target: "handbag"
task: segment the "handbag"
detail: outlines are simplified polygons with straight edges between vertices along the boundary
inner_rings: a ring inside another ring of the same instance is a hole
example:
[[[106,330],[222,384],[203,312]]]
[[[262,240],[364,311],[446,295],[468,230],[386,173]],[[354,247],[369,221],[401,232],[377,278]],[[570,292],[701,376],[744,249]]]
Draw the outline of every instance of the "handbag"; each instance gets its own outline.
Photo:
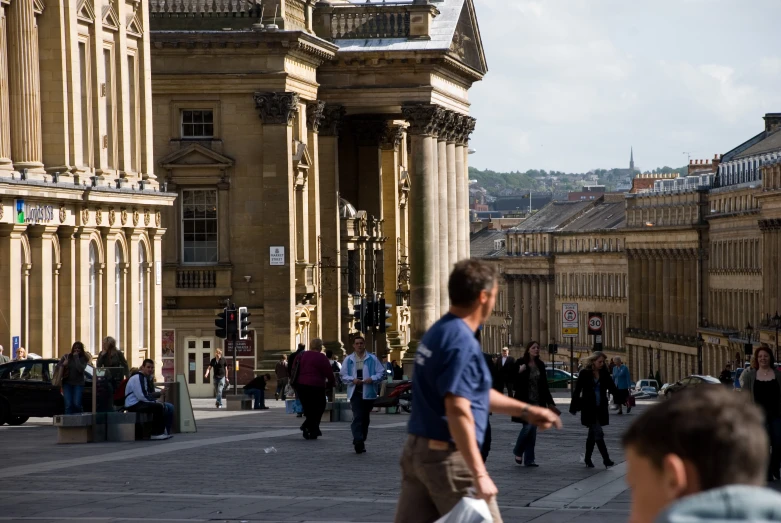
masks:
[[[626,401],[626,405],[627,407],[632,408],[636,406],[636,402],[635,397],[630,394],[629,394]]]
[[[51,381],[52,385],[56,387],[61,387],[64,379],[65,368],[60,360],[56,365]]]

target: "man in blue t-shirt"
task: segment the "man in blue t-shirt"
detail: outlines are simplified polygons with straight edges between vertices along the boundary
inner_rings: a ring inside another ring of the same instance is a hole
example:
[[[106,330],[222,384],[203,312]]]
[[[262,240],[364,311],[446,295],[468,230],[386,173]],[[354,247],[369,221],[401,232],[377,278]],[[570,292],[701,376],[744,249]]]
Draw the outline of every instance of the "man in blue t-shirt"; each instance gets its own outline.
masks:
[[[409,436],[402,454],[402,487],[395,519],[397,523],[431,523],[447,513],[474,488],[476,496],[488,502],[494,522],[502,523],[496,500],[497,489],[487,472],[480,451],[488,422],[489,411],[520,417],[544,429],[562,426],[559,417],[547,408],[531,406],[503,395],[492,388],[491,374],[474,331],[491,315],[497,292],[497,274],[494,266],[470,258],[457,263],[449,278],[448,287],[451,304],[450,310],[426,332],[417,348],[413,380],[414,407],[408,427]]]

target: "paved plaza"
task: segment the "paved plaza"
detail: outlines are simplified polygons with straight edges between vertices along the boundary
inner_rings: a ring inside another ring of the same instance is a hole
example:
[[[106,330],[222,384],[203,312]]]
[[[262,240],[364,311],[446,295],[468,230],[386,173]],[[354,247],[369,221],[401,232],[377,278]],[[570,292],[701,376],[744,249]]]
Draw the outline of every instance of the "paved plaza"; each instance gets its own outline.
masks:
[[[194,400],[198,433],[178,435],[173,440],[57,446],[55,430],[46,419],[32,420],[22,427],[0,427],[0,447],[4,450],[0,474],[0,521],[69,521],[102,522],[139,521],[392,522],[399,486],[398,460],[405,437],[407,414],[374,414],[366,454],[355,455],[347,423],[323,423],[324,436],[316,441],[304,441],[298,429],[301,420],[285,414],[280,402],[269,401],[272,409],[266,411],[232,412],[210,408],[211,400]],[[629,495],[624,481],[625,467],[618,439],[636,414],[648,407],[642,402],[631,415],[613,416],[605,432],[611,456],[619,466],[607,471],[603,468],[588,469],[579,461],[584,449],[585,431],[578,418],[564,413],[564,430],[539,434],[537,442],[537,469],[515,466],[511,451],[520,426],[501,416],[492,416],[494,440],[487,466],[500,491],[499,504],[506,522],[626,522],[629,509]],[[565,411],[567,399],[556,399]]]

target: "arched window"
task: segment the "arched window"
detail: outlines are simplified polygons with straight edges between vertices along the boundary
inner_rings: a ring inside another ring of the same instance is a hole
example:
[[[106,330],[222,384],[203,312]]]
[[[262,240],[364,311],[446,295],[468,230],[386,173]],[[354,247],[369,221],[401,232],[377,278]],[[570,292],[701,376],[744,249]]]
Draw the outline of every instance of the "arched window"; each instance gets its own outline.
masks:
[[[146,342],[145,308],[146,299],[146,259],[147,261],[146,248],[142,242],[139,246],[138,271],[139,276],[138,303],[138,348],[146,348]]]
[[[97,354],[99,351],[97,344],[98,339],[96,315],[97,281],[96,275],[97,271],[97,256],[95,243],[90,241],[89,252],[89,268],[88,291],[89,295],[88,299],[89,313],[89,333],[88,348],[93,354]]]
[[[114,308],[114,315],[115,319],[114,330],[114,337],[117,343],[119,347],[121,342],[122,322],[121,314],[122,292],[122,277],[123,271],[121,266],[123,261],[122,256],[122,248],[119,242],[115,242],[115,267]]]

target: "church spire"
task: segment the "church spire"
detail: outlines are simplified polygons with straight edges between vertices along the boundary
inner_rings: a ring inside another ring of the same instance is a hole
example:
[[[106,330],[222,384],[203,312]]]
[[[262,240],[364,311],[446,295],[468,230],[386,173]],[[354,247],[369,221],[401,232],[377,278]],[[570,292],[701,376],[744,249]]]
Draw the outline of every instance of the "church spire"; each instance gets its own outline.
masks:
[[[635,167],[634,168],[633,149],[634,148],[630,147],[630,162],[629,167],[630,171],[634,171]]]

